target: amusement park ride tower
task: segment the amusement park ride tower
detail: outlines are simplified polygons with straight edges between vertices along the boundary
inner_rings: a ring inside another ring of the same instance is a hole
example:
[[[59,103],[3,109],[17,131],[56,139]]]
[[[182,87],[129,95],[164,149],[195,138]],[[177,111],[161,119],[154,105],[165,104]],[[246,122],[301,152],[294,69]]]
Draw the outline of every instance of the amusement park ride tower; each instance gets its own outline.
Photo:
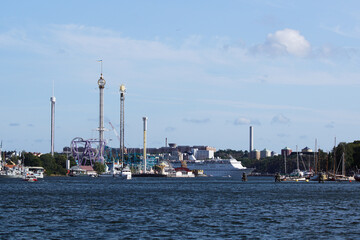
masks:
[[[125,85],[122,84],[120,87],[120,144],[121,160],[122,165],[124,162],[124,110],[125,92],[126,90]]]
[[[147,122],[148,118],[147,117],[143,117],[143,128],[144,130],[143,139],[144,137],[143,142],[143,159],[144,171],[145,175],[147,173],[146,169],[147,169],[146,163],[147,165],[146,150],[146,145],[147,141],[146,143],[147,129]]]
[[[106,82],[104,78],[103,77],[102,72],[101,70],[101,75],[99,81],[98,79],[98,83],[100,94],[100,101],[99,110],[100,108],[99,115],[99,161],[100,159],[102,163],[104,159],[103,155],[104,147],[104,125],[103,106],[103,94]]]
[[[55,129],[55,105],[56,99],[54,95],[54,89],[53,91],[53,95],[50,99],[51,103],[51,155],[54,156],[54,145]]]

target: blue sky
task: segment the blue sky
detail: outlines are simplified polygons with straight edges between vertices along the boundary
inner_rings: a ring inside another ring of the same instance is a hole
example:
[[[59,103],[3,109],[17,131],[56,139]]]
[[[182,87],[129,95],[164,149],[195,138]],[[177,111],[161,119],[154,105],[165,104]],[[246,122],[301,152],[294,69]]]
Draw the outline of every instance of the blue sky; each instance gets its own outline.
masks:
[[[56,102],[56,115],[55,150],[60,151],[76,137],[91,138],[97,137],[99,97],[97,83],[100,73],[100,65],[96,60],[103,59],[103,75],[107,82],[105,88],[105,127],[110,128],[109,121],[119,128],[119,85],[125,83],[127,90],[125,104],[125,144],[130,147],[142,147],[142,116],[148,116],[148,147],[162,147],[165,143],[165,138],[180,145],[208,145],[220,149],[249,150],[249,126],[254,125],[254,148],[261,150],[265,148],[278,152],[286,146],[294,148],[314,147],[316,137],[320,148],[330,150],[334,143],[334,136],[339,141],[349,142],[358,139],[359,109],[357,102],[360,88],[360,21],[358,1],[136,1],[34,1],[2,2],[2,13],[0,17],[0,65],[1,83],[0,106],[2,111],[0,125],[0,136],[5,150],[20,150],[50,152],[50,99],[54,82]],[[112,130],[104,132],[110,146],[118,147],[119,143]]]

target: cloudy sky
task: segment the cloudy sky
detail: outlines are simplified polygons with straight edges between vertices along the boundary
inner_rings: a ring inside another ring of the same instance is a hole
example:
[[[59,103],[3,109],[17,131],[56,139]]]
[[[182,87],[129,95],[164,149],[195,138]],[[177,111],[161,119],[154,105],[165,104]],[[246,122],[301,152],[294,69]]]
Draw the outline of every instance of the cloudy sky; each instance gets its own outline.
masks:
[[[19,150],[50,152],[50,99],[55,85],[56,109],[55,151],[60,151],[76,137],[97,138],[99,95],[97,81],[100,75],[100,64],[96,60],[103,59],[103,74],[106,81],[105,94],[105,127],[111,130],[104,132],[110,146],[118,147],[119,143],[108,122],[119,128],[119,87],[123,82],[127,89],[125,104],[125,142],[127,147],[142,147],[142,116],[148,116],[148,147],[164,147],[165,138],[180,145],[208,145],[220,149],[249,150],[249,125],[254,126],[254,148],[261,150],[265,148],[278,152],[285,147],[295,148],[314,147],[316,138],[320,149],[331,150],[335,135],[338,142],[343,141],[349,142],[358,139],[360,116],[358,100],[360,89],[360,3],[356,1],[265,1],[218,0],[180,1],[137,0],[133,1],[52,1],[4,1],[0,18],[0,65],[1,83],[0,106],[1,111],[0,136],[5,150]]]

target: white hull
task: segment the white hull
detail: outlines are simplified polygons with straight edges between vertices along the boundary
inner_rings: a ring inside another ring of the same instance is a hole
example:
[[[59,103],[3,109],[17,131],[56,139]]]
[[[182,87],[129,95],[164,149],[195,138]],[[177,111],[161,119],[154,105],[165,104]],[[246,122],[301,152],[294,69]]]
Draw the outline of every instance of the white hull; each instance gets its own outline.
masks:
[[[124,172],[121,174],[121,178],[125,180],[129,180],[132,179],[132,175],[131,172]]]
[[[104,174],[100,174],[99,177],[119,177],[119,174],[112,174],[108,173],[110,174],[105,173]]]
[[[132,176],[131,172],[120,172],[115,174],[111,173],[104,173],[99,175],[99,177],[107,177],[120,178],[125,180],[129,180],[133,177]]]
[[[23,175],[21,171],[19,170],[8,170],[6,171],[1,171],[0,173],[0,177],[3,178],[23,178]]]
[[[213,160],[203,160],[187,161],[187,167],[191,170],[203,170],[204,174],[208,176],[221,177],[242,177],[244,172],[247,175],[251,173],[254,169],[252,168],[247,168],[242,166],[241,162],[236,160],[237,159],[217,159]],[[180,163],[175,162],[171,164],[174,166],[172,167],[176,167],[180,166]]]
[[[0,178],[23,178],[23,175],[10,175],[2,174],[1,173]]]

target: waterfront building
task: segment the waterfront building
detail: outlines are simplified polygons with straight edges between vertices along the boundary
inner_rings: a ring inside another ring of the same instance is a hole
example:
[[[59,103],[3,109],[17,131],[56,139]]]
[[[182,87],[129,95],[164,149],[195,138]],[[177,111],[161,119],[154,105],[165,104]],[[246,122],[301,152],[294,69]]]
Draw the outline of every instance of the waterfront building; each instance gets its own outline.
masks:
[[[260,152],[260,158],[264,158],[271,157],[271,151],[265,148],[265,149]]]
[[[291,155],[292,151],[293,150],[287,147],[285,147],[285,148],[281,150],[281,155],[283,156],[287,156]]]
[[[308,147],[304,147],[306,148],[302,149],[302,153],[311,153],[314,151],[310,148]]]
[[[209,159],[213,159],[214,157],[214,151],[212,150],[197,150],[196,153],[195,158],[201,160]]]
[[[254,150],[250,152],[250,159],[255,159],[259,160],[260,158],[260,151],[255,149]]]
[[[271,157],[279,156],[279,154],[274,151],[271,152]]]

